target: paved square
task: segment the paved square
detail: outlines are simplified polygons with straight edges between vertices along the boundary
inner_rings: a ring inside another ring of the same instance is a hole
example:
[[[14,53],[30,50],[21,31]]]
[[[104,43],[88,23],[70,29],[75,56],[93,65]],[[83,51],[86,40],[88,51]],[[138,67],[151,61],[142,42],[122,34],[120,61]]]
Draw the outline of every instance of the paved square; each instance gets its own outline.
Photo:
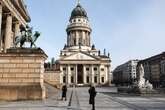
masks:
[[[88,89],[87,87],[77,88],[69,88],[67,93],[68,99],[67,101],[61,101],[60,99],[61,93],[54,88],[46,84],[49,95],[48,93],[48,99],[41,101],[28,101],[8,102],[0,102],[0,110],[91,110],[91,106],[89,104],[89,98]],[[98,92],[96,98],[96,110],[164,110],[165,108],[165,98],[164,96],[160,97],[153,96],[151,97],[144,96],[146,97],[139,96],[123,95],[115,93],[116,92],[116,88],[109,87],[111,88],[96,88],[97,92]],[[59,92],[58,93],[58,94],[55,93]],[[71,96],[72,93],[72,98]]]

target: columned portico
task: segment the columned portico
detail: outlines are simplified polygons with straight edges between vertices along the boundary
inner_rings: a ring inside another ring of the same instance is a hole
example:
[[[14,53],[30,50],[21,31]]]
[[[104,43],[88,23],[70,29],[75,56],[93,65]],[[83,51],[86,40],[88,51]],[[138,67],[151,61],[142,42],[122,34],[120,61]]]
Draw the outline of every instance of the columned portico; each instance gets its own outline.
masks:
[[[59,62],[64,63],[60,65],[62,66],[61,67],[62,73],[63,74],[61,78],[63,78],[63,80],[61,80],[61,83],[64,83],[68,85],[88,85],[93,84],[97,85],[104,84],[109,82],[109,77],[108,79],[109,75],[108,76],[109,72],[109,66],[103,65],[101,65],[97,63],[93,63],[86,61],[82,62],[84,61],[75,61],[75,63],[69,63],[61,61]]]

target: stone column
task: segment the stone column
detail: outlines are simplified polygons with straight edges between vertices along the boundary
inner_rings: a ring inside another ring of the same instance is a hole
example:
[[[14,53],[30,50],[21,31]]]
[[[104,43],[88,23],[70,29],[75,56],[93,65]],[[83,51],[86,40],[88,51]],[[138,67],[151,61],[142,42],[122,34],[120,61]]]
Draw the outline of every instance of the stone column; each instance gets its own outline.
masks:
[[[64,83],[63,82],[63,73],[64,75],[62,65],[60,65],[60,69],[62,72],[60,74],[60,84]]]
[[[0,2],[0,51],[1,53],[2,45],[2,32],[1,34],[2,28],[1,30],[2,22],[2,6]]]
[[[75,85],[77,85],[77,66],[76,64],[75,71]]]
[[[86,81],[86,66],[84,64],[83,68],[83,72],[84,72],[83,76],[83,80],[84,84],[88,83]]]
[[[11,42],[12,28],[12,16],[13,15],[9,14],[8,13],[6,21],[6,25],[5,38],[5,46],[4,50],[6,53],[6,49],[7,49],[11,47]]]
[[[79,34],[77,30],[76,33],[76,45],[79,45]]]
[[[108,66],[106,66],[106,71],[107,69],[106,74],[106,79],[108,83],[109,80],[109,73]]]
[[[91,65],[91,84],[94,83],[94,74],[93,65]]]
[[[70,33],[69,42],[69,46],[71,46],[73,41],[73,35],[71,31]]]
[[[83,43],[83,35],[82,31],[79,31],[79,43],[81,43],[81,45],[85,45]]]
[[[90,70],[89,75],[89,83],[92,84],[92,65],[90,65],[89,70]]]
[[[71,46],[75,45],[74,44],[74,39],[76,39],[76,32],[74,30],[72,33],[71,42]]]
[[[100,84],[101,80],[101,76],[100,78],[101,74],[100,76],[101,72],[101,69],[99,64],[98,67],[98,84]]]
[[[88,38],[87,33],[87,31],[85,31],[85,40],[86,38],[85,42],[87,43]]]
[[[108,74],[107,72],[108,78],[108,84],[111,85],[111,81],[110,72],[110,66],[107,66],[108,71],[107,69]]]
[[[69,67],[65,66],[66,67],[66,71],[65,78],[66,82],[65,80],[66,85],[68,85],[68,68]]]
[[[71,82],[71,76],[70,78],[71,73],[70,69],[70,65],[68,65],[68,72],[67,76],[68,84],[72,83]]]
[[[85,33],[86,32],[82,31],[82,37],[83,45],[87,46],[86,45],[86,42]],[[85,42],[84,43],[84,41],[85,41]]]
[[[91,44],[91,40],[90,33],[89,31],[88,42],[88,46],[92,45]]]

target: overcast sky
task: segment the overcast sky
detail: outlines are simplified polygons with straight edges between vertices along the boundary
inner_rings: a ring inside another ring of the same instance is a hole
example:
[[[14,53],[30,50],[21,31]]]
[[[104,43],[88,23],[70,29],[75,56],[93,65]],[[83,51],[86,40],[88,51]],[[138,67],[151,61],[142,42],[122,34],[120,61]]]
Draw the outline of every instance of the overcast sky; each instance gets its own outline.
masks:
[[[165,0],[81,0],[81,4],[85,9],[87,11],[91,26],[93,31],[91,35],[92,41],[95,44],[96,48],[102,50],[106,47],[107,52],[110,52],[112,61],[112,67],[114,68],[119,65],[131,59],[143,59],[162,52],[165,51]],[[61,50],[66,42],[66,33],[65,29],[66,29],[71,12],[76,5],[76,0],[26,0],[27,7],[32,20],[30,24],[34,27],[34,30],[38,30],[42,33],[41,37],[38,39],[37,44],[39,46],[46,52],[49,57],[49,59],[54,56],[56,60],[59,55]]]

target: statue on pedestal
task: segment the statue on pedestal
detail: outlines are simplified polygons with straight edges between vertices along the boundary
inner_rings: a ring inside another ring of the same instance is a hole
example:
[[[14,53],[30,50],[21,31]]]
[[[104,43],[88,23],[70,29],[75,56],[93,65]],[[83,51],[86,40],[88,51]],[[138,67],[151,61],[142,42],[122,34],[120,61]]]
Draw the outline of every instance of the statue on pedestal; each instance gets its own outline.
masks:
[[[152,84],[148,82],[150,81],[147,80],[145,84],[147,88],[147,89],[152,90],[153,88]]]
[[[139,76],[138,87],[140,88],[144,88],[145,86],[144,72],[144,69],[142,64],[141,64],[138,69],[139,69]]]
[[[152,84],[148,82],[150,81],[146,80],[145,81],[144,74],[144,69],[142,63],[139,67],[139,73],[140,77],[138,81],[138,88],[141,89],[147,89],[152,90],[153,88]]]
[[[41,34],[37,31],[35,31],[34,35],[32,30],[34,29],[31,27],[30,27],[27,25],[26,27],[22,26],[20,26],[20,30],[21,34],[20,36],[16,36],[15,38],[14,47],[18,47],[17,46],[22,48],[25,43],[25,42],[29,42],[30,44],[30,48],[34,47],[32,46],[36,47],[35,43],[38,38],[40,35]],[[20,46],[17,45],[20,44]]]

